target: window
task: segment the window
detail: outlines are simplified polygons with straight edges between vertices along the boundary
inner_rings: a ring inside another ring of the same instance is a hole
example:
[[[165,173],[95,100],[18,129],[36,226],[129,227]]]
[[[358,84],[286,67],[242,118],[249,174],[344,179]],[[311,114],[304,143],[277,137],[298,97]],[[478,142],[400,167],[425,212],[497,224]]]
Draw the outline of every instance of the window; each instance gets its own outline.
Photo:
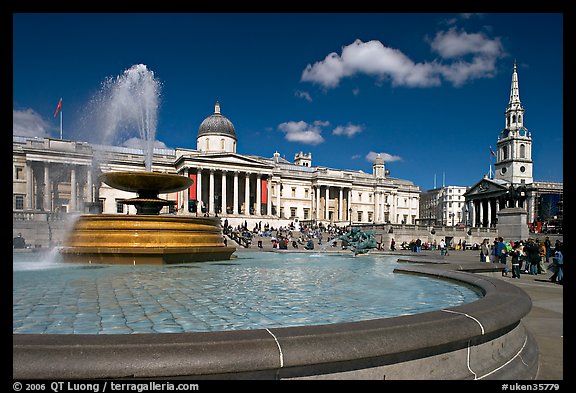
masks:
[[[291,189],[291,195],[294,199],[296,196],[296,189],[297,188],[293,187]]]
[[[372,195],[370,192],[369,197],[369,201],[371,204],[372,200]]]
[[[368,222],[372,222],[373,216],[373,212],[369,212],[367,213],[368,215]]]
[[[524,144],[520,144],[520,158],[526,158],[526,146]]]
[[[508,146],[503,146],[502,149],[502,160],[504,160],[508,159]]]
[[[225,146],[225,140],[223,139],[221,139],[221,150],[224,150]]]
[[[15,209],[18,210],[23,210],[24,208],[24,195],[15,195]]]
[[[209,138],[206,138],[206,150],[209,150],[210,149],[210,145],[209,141],[210,142]]]
[[[362,222],[362,217],[363,213],[362,211],[358,211],[357,214],[357,220],[358,222]]]
[[[520,169],[521,172],[524,173],[526,169],[525,166],[521,166]]]
[[[15,170],[15,178],[16,180],[20,180],[22,179],[22,175],[23,169],[22,167],[16,167]]]
[[[291,207],[290,210],[290,218],[295,218],[297,213],[297,208],[295,207]]]
[[[305,220],[309,220],[310,218],[310,209],[308,208],[304,208],[303,211],[303,219]]]
[[[124,204],[120,203],[121,202],[116,201],[116,212],[119,213],[124,213]]]
[[[304,197],[307,198],[309,197],[309,191],[306,187],[304,191]]]
[[[361,203],[362,199],[362,193],[358,193],[358,199]]]

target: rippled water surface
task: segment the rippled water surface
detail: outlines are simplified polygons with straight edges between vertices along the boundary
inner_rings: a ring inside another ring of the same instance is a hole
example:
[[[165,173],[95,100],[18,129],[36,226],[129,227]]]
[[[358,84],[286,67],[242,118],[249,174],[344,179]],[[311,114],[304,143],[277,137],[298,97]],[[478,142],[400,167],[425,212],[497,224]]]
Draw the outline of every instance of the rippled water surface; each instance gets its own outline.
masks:
[[[105,265],[86,265],[62,263],[56,253],[27,253],[13,254],[13,333],[94,334],[192,332],[267,328],[357,321],[425,312],[476,301],[481,295],[470,288],[448,281],[392,272],[397,265],[396,257],[374,255],[355,257],[351,255],[255,252],[239,252],[237,260],[157,266]]]

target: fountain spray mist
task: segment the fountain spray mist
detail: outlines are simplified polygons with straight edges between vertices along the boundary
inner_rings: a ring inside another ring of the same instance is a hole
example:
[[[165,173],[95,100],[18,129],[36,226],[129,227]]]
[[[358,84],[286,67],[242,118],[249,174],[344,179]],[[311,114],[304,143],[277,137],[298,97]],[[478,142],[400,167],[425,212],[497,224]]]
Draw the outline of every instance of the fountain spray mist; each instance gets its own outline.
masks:
[[[100,143],[120,143],[124,142],[137,131],[139,138],[139,147],[143,149],[145,157],[145,166],[147,171],[151,171],[152,158],[155,141],[161,87],[161,83],[155,78],[154,73],[143,64],[135,64],[116,77],[107,79],[103,82],[101,90],[92,98],[87,115],[92,131],[97,133]]]

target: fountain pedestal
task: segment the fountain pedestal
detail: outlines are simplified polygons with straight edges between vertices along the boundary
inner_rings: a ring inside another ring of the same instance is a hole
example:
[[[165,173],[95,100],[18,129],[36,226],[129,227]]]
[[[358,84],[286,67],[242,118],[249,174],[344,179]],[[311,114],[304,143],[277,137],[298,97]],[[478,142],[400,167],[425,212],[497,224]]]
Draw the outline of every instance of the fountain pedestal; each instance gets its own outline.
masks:
[[[122,203],[135,205],[138,213],[134,215],[108,214],[86,215],[79,217],[60,252],[65,261],[87,263],[122,264],[166,264],[225,260],[229,260],[236,248],[224,246],[220,220],[216,217],[200,217],[165,215],[158,214],[162,207],[174,203],[157,197],[158,193],[175,192],[189,187],[192,183],[190,179],[175,175],[141,172],[114,172],[101,175],[102,180],[111,186],[125,191],[138,192],[138,198],[125,199]]]

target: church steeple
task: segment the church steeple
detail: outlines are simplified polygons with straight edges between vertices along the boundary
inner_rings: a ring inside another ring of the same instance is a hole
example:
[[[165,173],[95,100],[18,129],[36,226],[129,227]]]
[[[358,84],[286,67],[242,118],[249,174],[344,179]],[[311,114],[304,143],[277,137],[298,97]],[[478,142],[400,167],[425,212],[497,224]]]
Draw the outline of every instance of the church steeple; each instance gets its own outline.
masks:
[[[523,183],[528,184],[533,182],[532,173],[532,141],[531,134],[524,126],[524,109],[521,103],[519,93],[519,85],[516,62],[514,64],[510,93],[510,98],[505,112],[506,120],[505,118],[506,125],[499,135],[497,145],[497,157],[495,166],[496,170],[496,178],[515,184]]]
[[[510,97],[508,105],[505,113],[506,115],[506,126],[504,131],[512,131],[514,132],[523,129],[524,113],[524,109],[521,103],[519,93],[519,86],[517,70],[516,63],[514,63],[510,93]]]

